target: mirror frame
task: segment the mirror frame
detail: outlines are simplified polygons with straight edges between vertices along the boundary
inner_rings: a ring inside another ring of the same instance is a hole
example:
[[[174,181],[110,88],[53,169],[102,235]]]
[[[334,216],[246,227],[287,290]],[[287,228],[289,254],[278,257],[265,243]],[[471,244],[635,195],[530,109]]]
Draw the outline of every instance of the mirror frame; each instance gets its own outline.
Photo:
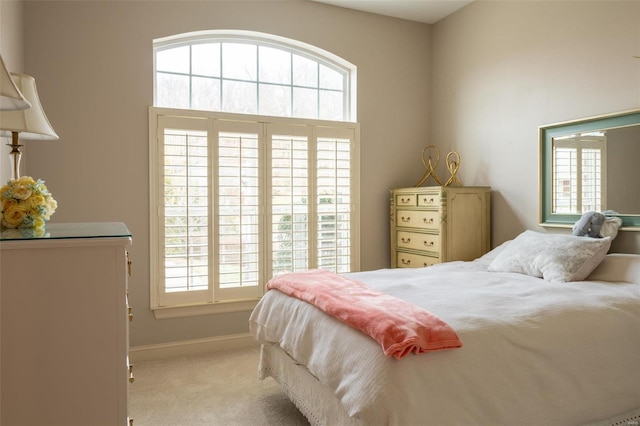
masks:
[[[552,124],[539,126],[540,156],[539,172],[540,178],[539,188],[540,196],[540,225],[544,227],[571,227],[582,216],[578,214],[559,214],[551,212],[552,200],[551,179],[552,164],[551,166],[553,138],[559,136],[574,133],[632,126],[640,124],[640,109],[621,112]],[[640,213],[629,215],[618,215],[624,221],[620,230],[627,230],[640,231]]]

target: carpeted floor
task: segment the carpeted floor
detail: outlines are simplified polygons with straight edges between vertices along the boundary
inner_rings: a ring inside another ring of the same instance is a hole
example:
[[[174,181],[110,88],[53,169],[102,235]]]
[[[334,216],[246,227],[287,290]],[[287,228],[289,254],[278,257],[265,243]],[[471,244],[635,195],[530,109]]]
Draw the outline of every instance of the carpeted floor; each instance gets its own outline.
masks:
[[[278,384],[271,379],[260,381],[257,377],[257,371],[259,348],[253,348],[139,363],[135,364],[135,382],[130,386],[129,401],[129,414],[134,420],[134,426],[234,426],[309,425],[308,422],[281,390]]]

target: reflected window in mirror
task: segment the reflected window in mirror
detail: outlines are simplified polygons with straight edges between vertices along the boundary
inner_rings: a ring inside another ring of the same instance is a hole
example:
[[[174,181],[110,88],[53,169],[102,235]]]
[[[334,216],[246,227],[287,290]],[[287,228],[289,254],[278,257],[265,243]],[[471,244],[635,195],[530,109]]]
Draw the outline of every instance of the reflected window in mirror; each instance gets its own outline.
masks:
[[[567,135],[554,138],[553,143],[553,213],[583,213],[589,211],[604,211],[606,203],[603,198],[606,172],[606,163],[604,159],[606,151],[606,131],[596,131]]]
[[[540,217],[542,226],[571,227],[586,211],[615,211],[623,221],[623,229],[640,230],[640,192],[637,187],[640,180],[640,168],[637,163],[640,156],[640,110],[627,111],[543,126],[539,127],[540,143]]]

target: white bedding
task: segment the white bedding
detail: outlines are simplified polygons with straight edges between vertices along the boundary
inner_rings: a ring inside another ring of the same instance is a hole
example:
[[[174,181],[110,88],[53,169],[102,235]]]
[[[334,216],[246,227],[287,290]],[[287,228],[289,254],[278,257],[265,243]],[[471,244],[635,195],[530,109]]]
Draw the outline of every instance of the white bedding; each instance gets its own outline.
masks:
[[[332,392],[349,415],[368,425],[489,425],[577,425],[608,418],[640,407],[640,278],[632,274],[636,283],[589,281],[554,284],[522,274],[487,272],[491,255],[474,262],[454,262],[418,269],[396,269],[346,274],[377,289],[413,303],[438,316],[454,328],[463,342],[463,348],[408,356],[400,360],[385,357],[380,346],[372,339],[307,304],[273,290],[267,293],[251,315],[250,331],[263,344],[277,344]],[[611,270],[606,258],[600,268]],[[602,280],[605,276],[596,270],[593,275]]]

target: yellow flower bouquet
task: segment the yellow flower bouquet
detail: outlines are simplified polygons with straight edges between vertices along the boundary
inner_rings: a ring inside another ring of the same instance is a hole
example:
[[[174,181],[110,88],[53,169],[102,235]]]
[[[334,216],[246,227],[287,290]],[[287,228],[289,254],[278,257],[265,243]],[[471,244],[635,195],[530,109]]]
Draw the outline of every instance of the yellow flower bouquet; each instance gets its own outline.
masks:
[[[35,180],[27,175],[14,180],[11,180],[0,189],[0,227],[13,229],[18,228],[26,229],[31,228],[43,228],[46,222],[55,211],[57,207],[57,203],[54,199],[41,179]]]

